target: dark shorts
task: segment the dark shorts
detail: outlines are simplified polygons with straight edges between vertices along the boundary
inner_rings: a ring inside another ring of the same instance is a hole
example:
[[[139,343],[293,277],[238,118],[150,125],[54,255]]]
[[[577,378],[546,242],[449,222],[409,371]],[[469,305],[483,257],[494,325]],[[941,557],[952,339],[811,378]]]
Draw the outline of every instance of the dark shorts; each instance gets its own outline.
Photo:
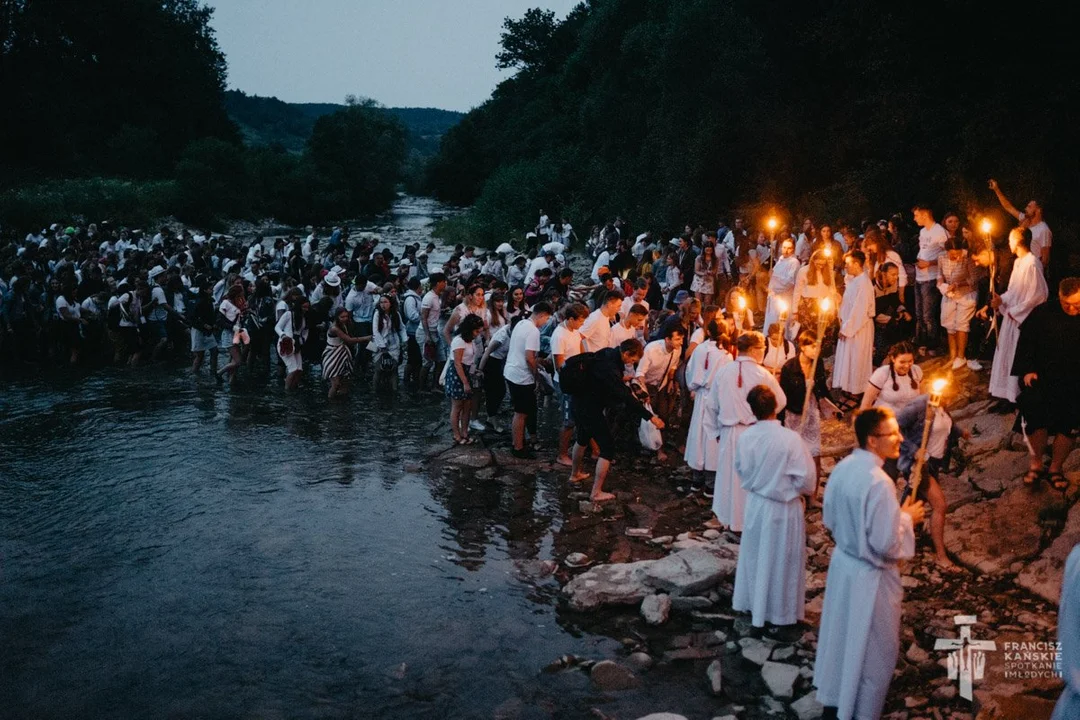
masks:
[[[519,385],[507,380],[506,383],[510,395],[512,408],[514,412],[531,416],[536,414],[537,410],[536,395],[536,387],[535,383],[527,385]]]
[[[609,461],[613,458],[614,450],[614,440],[610,428],[602,410],[588,403],[576,402],[573,408],[576,425],[575,443],[580,446],[587,446],[591,441],[595,441],[599,449],[599,457]]]
[[[556,389],[559,390],[561,400],[562,428],[571,428],[575,427],[575,421],[573,415],[573,396],[562,391],[557,382],[555,384]]]
[[[147,334],[147,338],[149,342],[154,343],[168,338],[168,327],[166,321],[147,321],[144,327]]]
[[[1062,434],[1075,439],[1080,433],[1080,404],[1077,400],[1080,396],[1076,390],[1070,387],[1064,387],[1059,383],[1049,383],[1042,387],[1040,381],[1030,388],[1022,385],[1017,401],[1023,428],[1026,434],[1037,430],[1045,430],[1052,435]]]

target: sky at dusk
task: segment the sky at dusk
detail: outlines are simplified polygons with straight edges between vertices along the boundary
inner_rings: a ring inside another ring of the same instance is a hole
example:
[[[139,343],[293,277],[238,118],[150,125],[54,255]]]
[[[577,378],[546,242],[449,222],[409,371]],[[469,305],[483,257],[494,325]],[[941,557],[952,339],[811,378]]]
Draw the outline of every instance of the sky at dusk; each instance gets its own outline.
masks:
[[[206,0],[215,11],[211,22],[228,62],[228,87],[252,94],[277,97],[288,102],[342,102],[347,93],[372,98],[386,106],[438,108],[465,111],[482,103],[510,72],[496,70],[495,59],[504,17],[520,18],[528,8],[538,6],[552,10],[562,20],[579,0]]]

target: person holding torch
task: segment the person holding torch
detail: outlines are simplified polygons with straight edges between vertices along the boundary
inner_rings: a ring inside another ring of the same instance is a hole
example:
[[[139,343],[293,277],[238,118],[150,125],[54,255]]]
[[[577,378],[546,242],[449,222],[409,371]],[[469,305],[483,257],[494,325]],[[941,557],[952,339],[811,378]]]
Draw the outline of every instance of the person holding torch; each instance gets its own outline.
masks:
[[[951,569],[955,567],[946,554],[944,535],[947,502],[938,480],[940,474],[961,437],[970,439],[970,433],[956,425],[943,405],[944,393],[948,384],[946,379],[938,378],[931,382],[931,393],[920,395],[899,411],[897,421],[903,436],[897,467],[901,476],[906,477],[908,489],[905,493],[929,504],[931,509],[930,532],[935,551],[935,562],[944,569]]]

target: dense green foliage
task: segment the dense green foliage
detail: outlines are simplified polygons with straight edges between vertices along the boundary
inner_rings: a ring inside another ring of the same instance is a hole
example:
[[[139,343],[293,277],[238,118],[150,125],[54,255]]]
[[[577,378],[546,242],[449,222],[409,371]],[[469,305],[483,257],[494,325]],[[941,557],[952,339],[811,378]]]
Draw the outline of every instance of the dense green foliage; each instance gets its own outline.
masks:
[[[286,103],[276,98],[250,95],[236,89],[225,92],[225,106],[229,116],[239,127],[247,144],[255,146],[281,147],[292,152],[302,152],[317,120],[321,117],[343,109],[346,105],[326,103]],[[437,153],[442,135],[460,120],[462,113],[432,108],[399,108],[391,107],[384,110],[399,119],[407,130],[407,151],[415,150],[425,157]]]
[[[226,65],[210,24],[213,11],[198,0],[101,0],[97,2],[59,2],[52,0],[5,0],[0,3],[0,93],[8,108],[0,150],[0,219],[4,224],[30,227],[67,217],[110,218],[142,223],[166,214],[188,222],[218,225],[225,219],[273,216],[290,223],[327,222],[382,210],[390,204],[408,163],[418,175],[424,163],[408,153],[403,116],[415,122],[417,141],[433,152],[439,136],[459,115],[419,109],[388,111],[369,101],[347,101],[346,105],[289,106],[274,99],[231,94],[253,118],[259,132],[272,138],[264,147],[242,144],[240,130],[227,114]]]
[[[720,212],[764,205],[852,219],[904,209],[919,198],[963,210],[994,202],[985,179],[996,176],[1019,204],[1032,195],[1042,198],[1059,236],[1073,232],[1075,213],[1066,205],[1078,192],[1077,86],[1061,75],[1071,64],[1062,6],[1039,2],[1024,5],[1022,33],[989,6],[969,0],[915,6],[874,0],[815,3],[618,0],[589,0],[560,22],[547,12],[532,9],[521,20],[507,19],[496,64],[518,70],[446,135],[427,175],[432,192],[442,200],[476,208],[459,222],[480,242],[496,243],[528,228],[541,207],[557,214],[568,210],[579,229],[619,213],[650,227],[681,228],[686,221],[712,223]]]
[[[181,152],[192,140],[208,137],[236,140],[236,131],[221,105],[227,66],[209,24],[212,11],[197,0],[97,0],[93,2],[6,0],[0,4],[0,91],[5,103],[4,137],[0,147],[0,168],[10,179],[78,174],[122,174],[135,177],[168,176]]]

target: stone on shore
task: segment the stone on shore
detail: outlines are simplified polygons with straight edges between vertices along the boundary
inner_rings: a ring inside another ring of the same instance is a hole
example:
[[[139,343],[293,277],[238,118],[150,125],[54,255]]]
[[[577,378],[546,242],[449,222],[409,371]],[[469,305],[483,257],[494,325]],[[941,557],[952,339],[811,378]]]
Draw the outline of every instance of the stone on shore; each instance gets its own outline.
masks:
[[[722,668],[720,660],[713,660],[707,668],[706,673],[710,683],[711,692],[715,695],[722,695]]]
[[[1071,508],[1062,534],[1035,560],[1027,565],[1017,578],[1016,582],[1022,587],[1052,603],[1059,603],[1065,561],[1075,545],[1080,542],[1080,503]]]
[[[798,720],[816,720],[821,717],[824,708],[822,704],[816,700],[816,691],[812,691],[790,705],[791,710],[796,714]]]
[[[688,719],[684,716],[672,713],[663,712],[661,713],[654,713],[639,718],[636,720],[686,720]]]
[[[961,428],[971,432],[972,437],[961,446],[965,454],[972,458],[1007,447],[1016,417],[1012,414],[1001,414],[985,413],[971,417],[957,420],[957,425]]]
[[[490,450],[476,445],[466,445],[462,446],[453,446],[438,454],[435,459],[439,465],[446,465],[454,467],[462,467],[478,469],[487,467],[493,464],[494,460]]]
[[[653,666],[654,662],[653,658],[647,653],[638,651],[633,653],[627,657],[627,662],[634,670],[641,671],[645,671],[649,669]]]
[[[773,649],[774,644],[768,641],[755,638],[742,638],[737,642],[741,648],[741,654],[743,658],[756,665],[761,666],[767,661]]]
[[[1001,497],[961,507],[947,515],[946,539],[947,549],[965,565],[990,574],[1003,574],[1013,562],[1034,557],[1040,549],[1041,528],[1039,524],[1039,510],[1061,496],[1046,492],[1034,492],[1029,488],[1017,486],[1006,491]]]
[[[761,668],[761,675],[772,695],[779,698],[789,698],[793,696],[794,684],[799,676],[799,667],[795,665],[766,661]]]
[[[597,688],[603,691],[616,691],[630,689],[639,685],[639,679],[632,671],[611,660],[604,660],[595,664],[590,671],[590,678]]]
[[[672,601],[670,596],[665,594],[647,595],[643,600],[641,605],[640,612],[647,624],[655,626],[663,624],[668,620],[672,606]]]
[[[631,605],[640,603],[645,597],[654,593],[654,587],[647,582],[643,572],[654,564],[654,560],[644,560],[632,563],[599,565],[571,580],[562,590],[564,596],[568,598],[571,608],[578,611],[587,611],[606,605]]]
[[[737,562],[721,555],[712,549],[703,547],[683,550],[652,562],[642,573],[645,580],[651,586],[674,595],[695,595],[714,586],[722,580],[733,577]]]

